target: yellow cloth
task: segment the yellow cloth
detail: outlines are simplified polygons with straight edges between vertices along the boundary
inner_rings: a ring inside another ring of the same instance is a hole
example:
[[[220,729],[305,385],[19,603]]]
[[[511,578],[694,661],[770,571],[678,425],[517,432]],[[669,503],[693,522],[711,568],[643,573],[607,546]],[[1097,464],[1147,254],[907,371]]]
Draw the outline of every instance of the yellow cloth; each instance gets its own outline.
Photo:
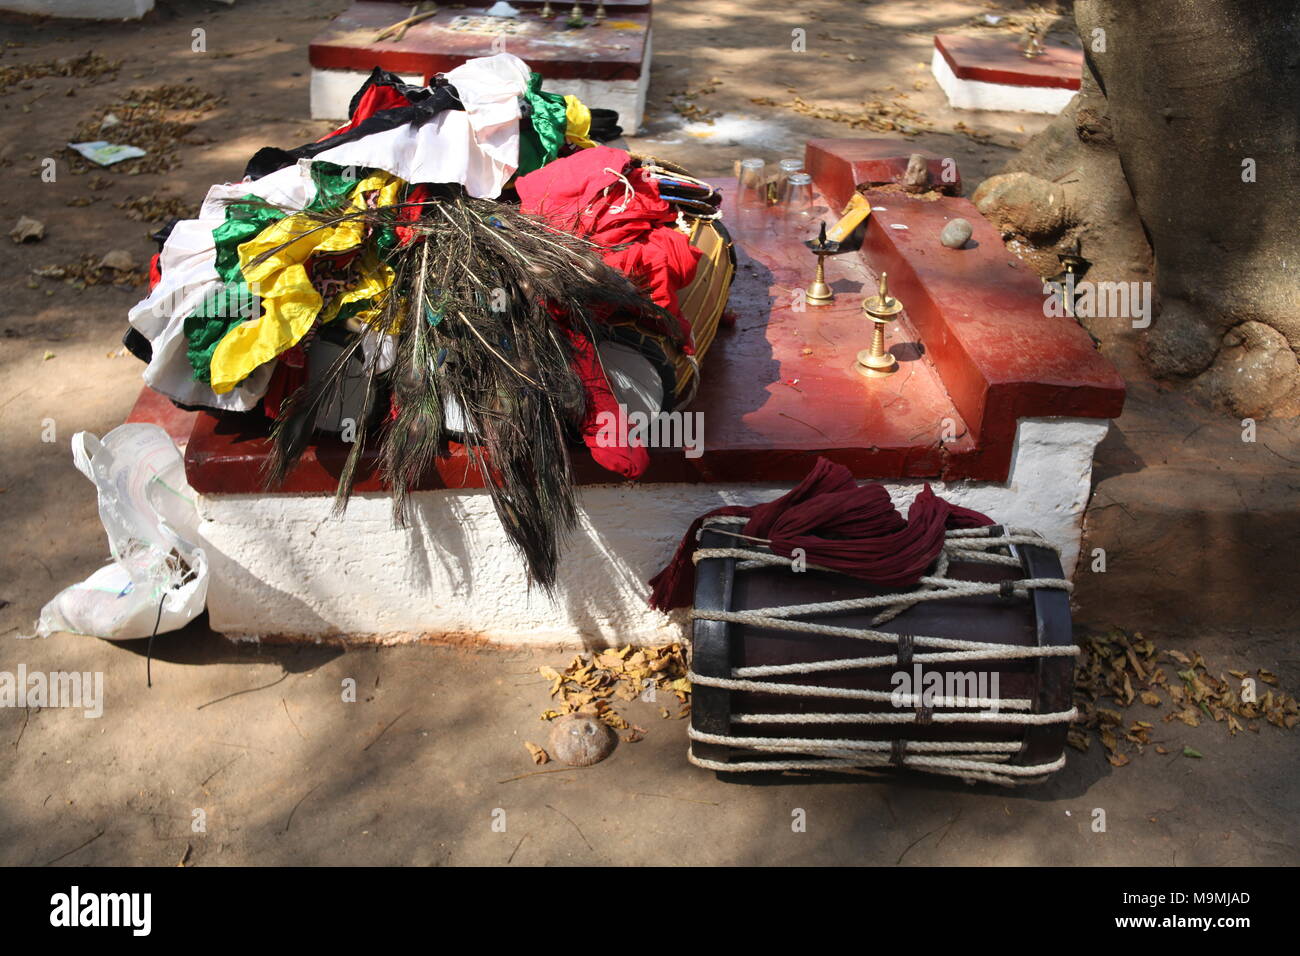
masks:
[[[367,226],[362,220],[348,220],[326,228],[300,212],[281,219],[238,247],[240,268],[246,282],[261,297],[262,316],[234,327],[217,344],[210,364],[211,388],[218,394],[228,393],[255,369],[293,346],[309,331],[319,314],[323,323],[333,319],[344,304],[374,298],[382,294],[393,282],[393,270],[373,257],[361,264],[362,281],[336,298],[325,314],[320,314],[324,302],[311,283],[305,263],[316,253],[335,253],[355,248],[365,240]],[[380,171],[361,181],[351,195],[351,210],[366,208],[365,194],[377,191],[374,204],[382,207],[396,203],[404,181]],[[281,245],[285,246],[256,265],[250,264],[260,256]]]
[[[564,97],[566,108],[566,142],[581,148],[591,148],[597,146],[596,142],[589,138],[591,122],[591,110],[575,96],[570,94]]]

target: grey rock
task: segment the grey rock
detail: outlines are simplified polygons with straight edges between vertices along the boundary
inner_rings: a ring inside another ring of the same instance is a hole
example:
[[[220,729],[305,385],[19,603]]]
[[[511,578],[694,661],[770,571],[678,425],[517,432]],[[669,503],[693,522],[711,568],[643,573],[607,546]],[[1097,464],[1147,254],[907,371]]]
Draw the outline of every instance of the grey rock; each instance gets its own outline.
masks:
[[[1058,185],[1025,172],[1013,172],[993,176],[983,182],[971,198],[979,210],[1004,232],[1008,230],[1034,240],[1050,240],[1061,233],[1069,221],[1064,192]]]
[[[1223,339],[1225,320],[1191,304],[1180,298],[1169,297],[1162,300],[1159,314],[1140,342],[1143,355],[1158,377],[1191,377],[1203,373],[1214,360]]]
[[[1257,321],[1247,321],[1228,331],[1224,337],[1222,347],[1212,366],[1198,381],[1214,403],[1244,417],[1292,416],[1300,410],[1300,363],[1284,336],[1272,327]]]
[[[956,218],[947,223],[940,235],[940,241],[944,246],[954,249],[962,249],[971,236],[973,231],[970,222],[963,218]]]

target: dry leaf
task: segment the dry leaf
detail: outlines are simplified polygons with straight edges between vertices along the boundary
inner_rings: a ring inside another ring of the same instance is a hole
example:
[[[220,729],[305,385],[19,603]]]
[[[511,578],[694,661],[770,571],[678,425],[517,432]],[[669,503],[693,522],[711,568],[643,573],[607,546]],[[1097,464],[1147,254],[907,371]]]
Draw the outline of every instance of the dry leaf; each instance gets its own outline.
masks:
[[[43,222],[22,214],[10,232],[10,236],[14,243],[34,242],[44,238],[45,228]]]

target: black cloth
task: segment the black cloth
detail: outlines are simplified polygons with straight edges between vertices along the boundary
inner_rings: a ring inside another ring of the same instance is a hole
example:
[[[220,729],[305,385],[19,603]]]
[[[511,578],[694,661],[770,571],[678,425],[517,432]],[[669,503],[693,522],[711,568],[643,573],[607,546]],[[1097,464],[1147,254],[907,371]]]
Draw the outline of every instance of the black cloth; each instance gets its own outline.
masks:
[[[590,138],[598,142],[609,142],[623,136],[623,128],[619,125],[617,111],[601,108],[590,107],[591,121],[589,134]]]
[[[441,78],[435,78],[433,87],[428,88],[405,83],[397,75],[375,68],[349,104],[349,117],[354,116],[364,94],[373,86],[390,86],[407,100],[407,105],[376,112],[349,130],[327,138],[287,150],[276,147],[262,147],[249,161],[245,170],[245,179],[258,179],[305,158],[311,158],[326,150],[355,141],[369,135],[409,124],[419,126],[448,109],[464,110],[454,87]]]

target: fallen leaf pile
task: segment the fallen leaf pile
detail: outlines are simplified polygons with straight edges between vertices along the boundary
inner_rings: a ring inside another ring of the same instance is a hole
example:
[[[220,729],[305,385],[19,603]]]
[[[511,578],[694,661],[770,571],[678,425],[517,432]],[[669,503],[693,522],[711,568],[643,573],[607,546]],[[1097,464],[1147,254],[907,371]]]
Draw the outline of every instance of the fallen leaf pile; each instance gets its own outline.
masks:
[[[1154,738],[1156,717],[1165,725],[1175,720],[1196,728],[1204,719],[1224,724],[1229,737],[1246,730],[1258,733],[1263,722],[1288,730],[1300,723],[1300,705],[1294,697],[1273,689],[1279,681],[1271,672],[1260,668],[1253,677],[1245,670],[1232,670],[1213,676],[1201,655],[1158,649],[1151,640],[1115,630],[1104,636],[1091,636],[1081,644],[1083,653],[1076,667],[1075,704],[1080,714],[1069,731],[1068,742],[1076,749],[1086,752],[1094,734],[1101,742],[1109,762],[1118,768],[1129,763],[1131,753],[1141,753],[1151,744],[1159,755],[1171,752]],[[1139,712],[1152,719],[1129,720],[1128,707],[1141,705]],[[1254,700],[1243,700],[1248,680],[1254,681]],[[1201,753],[1184,746],[1183,756],[1200,757]],[[1114,703],[1115,707],[1100,706],[1105,697]]]
[[[141,269],[116,269],[104,264],[101,258],[87,254],[75,262],[63,265],[53,265],[34,268],[31,273],[42,278],[60,280],[77,289],[83,289],[88,286],[108,285],[123,286],[138,286],[144,284],[146,277]]]
[[[191,85],[172,84],[149,88],[134,88],[123,94],[119,103],[113,106],[112,111],[118,122],[105,129],[102,114],[81,122],[72,141],[95,141],[104,139],[117,144],[134,146],[145,150],[147,155],[114,164],[110,170],[131,175],[166,172],[180,164],[176,151],[180,145],[205,145],[209,139],[193,135],[194,127],[203,115],[211,111],[222,101],[222,97]],[[98,168],[74,152],[69,151],[74,172]]]
[[[64,77],[95,78],[118,71],[123,61],[110,61],[98,54],[88,51],[78,56],[71,56],[47,61],[0,66],[0,93],[7,92],[9,87],[29,84],[33,80],[49,77]]]
[[[688,86],[685,90],[676,91],[668,93],[668,104],[674,111],[690,120],[712,125],[714,119],[721,114],[709,110],[694,102],[697,97],[712,94],[720,84],[720,80],[713,76],[705,84],[693,89]]]
[[[538,670],[551,683],[550,696],[559,700],[558,706],[544,711],[540,718],[549,721],[566,714],[578,712],[594,714],[616,731],[626,731],[621,740],[629,743],[638,741],[645,736],[646,730],[630,722],[615,709],[617,701],[632,702],[652,688],[671,693],[680,705],[675,715],[667,707],[659,706],[660,719],[684,718],[690,715],[690,684],[687,677],[688,669],[682,647],[678,642],[664,646],[633,649],[628,645],[618,650],[606,650],[590,656],[576,655],[562,672],[546,665]]]
[[[127,217],[134,221],[154,223],[167,221],[173,219],[191,219],[197,216],[197,207],[194,203],[175,196],[153,195],[140,197],[129,197],[125,200],[115,204],[116,208],[126,211]]]
[[[984,144],[991,143],[994,137],[990,134],[981,132],[972,128],[962,121],[959,121],[953,125],[954,132],[964,134],[977,143]]]
[[[814,118],[831,120],[854,128],[885,132],[892,131],[908,135],[916,135],[930,127],[919,112],[899,103],[889,103],[879,100],[864,101],[862,110],[848,111],[833,107],[823,107],[812,104],[795,95],[789,103],[783,103],[771,97],[754,97],[749,100],[756,105],[780,107]],[[900,94],[900,98],[905,98],[906,94]]]
[[[87,189],[93,192],[98,192],[111,187],[115,182],[104,176],[97,174],[89,177],[85,184]],[[99,201],[103,197],[95,196],[79,196],[68,199],[65,203],[66,206],[75,207],[85,207]]]

